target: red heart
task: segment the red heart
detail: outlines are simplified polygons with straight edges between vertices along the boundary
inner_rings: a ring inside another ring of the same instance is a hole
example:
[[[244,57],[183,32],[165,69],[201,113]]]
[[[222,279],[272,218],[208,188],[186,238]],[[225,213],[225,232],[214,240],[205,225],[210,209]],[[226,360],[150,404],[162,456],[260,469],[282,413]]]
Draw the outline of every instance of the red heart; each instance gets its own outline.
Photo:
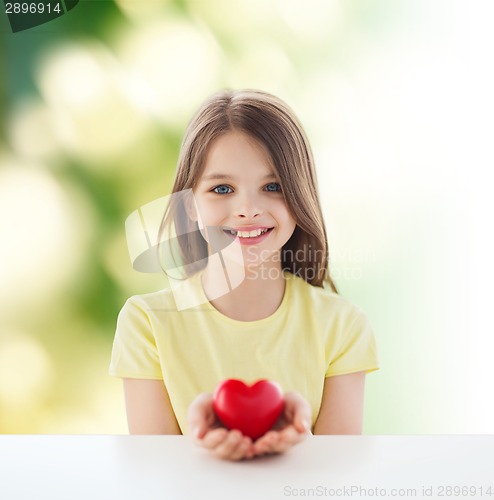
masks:
[[[237,429],[254,440],[266,433],[274,424],[283,410],[284,403],[281,389],[277,383],[266,380],[259,380],[250,387],[238,379],[228,379],[219,384],[215,391],[213,399],[213,409],[220,420],[228,429]]]

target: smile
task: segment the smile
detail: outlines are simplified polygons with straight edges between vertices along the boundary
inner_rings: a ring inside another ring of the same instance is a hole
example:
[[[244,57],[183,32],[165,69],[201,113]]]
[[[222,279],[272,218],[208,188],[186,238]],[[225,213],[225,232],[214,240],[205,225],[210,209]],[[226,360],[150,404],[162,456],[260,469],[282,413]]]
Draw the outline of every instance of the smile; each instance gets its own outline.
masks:
[[[259,229],[251,231],[238,231],[232,230],[230,229],[224,232],[228,232],[233,235],[242,238],[254,238],[266,233],[267,232],[273,229],[274,228],[266,228],[262,229]]]
[[[230,228],[222,230],[231,237],[238,237],[241,244],[251,244],[258,243],[264,240],[274,228],[261,228],[250,231],[238,231]]]

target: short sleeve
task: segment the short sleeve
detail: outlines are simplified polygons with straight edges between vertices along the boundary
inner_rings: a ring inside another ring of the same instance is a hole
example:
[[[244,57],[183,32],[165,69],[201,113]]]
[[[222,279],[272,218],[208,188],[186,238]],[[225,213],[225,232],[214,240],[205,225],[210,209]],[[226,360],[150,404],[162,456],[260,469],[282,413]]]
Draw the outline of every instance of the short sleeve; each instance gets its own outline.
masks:
[[[151,379],[163,379],[158,350],[148,315],[135,298],[129,298],[118,315],[116,331],[112,350],[109,374],[117,377]]]
[[[358,310],[348,322],[348,326],[342,324],[342,330],[339,336],[339,345],[335,352],[336,353],[328,362],[325,377],[354,373],[360,371],[364,371],[368,373],[379,369],[376,344],[374,334],[368,319],[362,311]]]

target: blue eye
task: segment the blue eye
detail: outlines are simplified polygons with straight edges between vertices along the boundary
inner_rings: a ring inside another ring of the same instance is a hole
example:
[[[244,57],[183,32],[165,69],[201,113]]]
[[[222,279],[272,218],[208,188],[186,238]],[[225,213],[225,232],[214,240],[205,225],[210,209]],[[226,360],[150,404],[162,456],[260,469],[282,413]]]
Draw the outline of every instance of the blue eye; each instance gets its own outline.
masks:
[[[214,188],[213,191],[214,192],[218,194],[228,194],[233,191],[231,189],[231,188],[225,185],[221,185]]]
[[[276,192],[281,191],[281,187],[280,184],[276,183],[271,183],[266,186],[266,190],[270,192]]]

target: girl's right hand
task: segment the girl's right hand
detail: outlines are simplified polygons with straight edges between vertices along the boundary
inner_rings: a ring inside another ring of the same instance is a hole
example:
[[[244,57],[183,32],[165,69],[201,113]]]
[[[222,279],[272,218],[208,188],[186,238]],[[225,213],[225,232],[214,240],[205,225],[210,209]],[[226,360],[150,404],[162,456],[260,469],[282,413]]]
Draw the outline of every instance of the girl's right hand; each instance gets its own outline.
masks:
[[[222,426],[213,409],[213,394],[203,393],[195,398],[191,404],[188,411],[188,421],[190,431],[194,438],[196,444],[211,451],[214,456],[223,459],[236,461],[251,458],[255,455],[251,438],[244,436],[239,430],[229,430]]]

